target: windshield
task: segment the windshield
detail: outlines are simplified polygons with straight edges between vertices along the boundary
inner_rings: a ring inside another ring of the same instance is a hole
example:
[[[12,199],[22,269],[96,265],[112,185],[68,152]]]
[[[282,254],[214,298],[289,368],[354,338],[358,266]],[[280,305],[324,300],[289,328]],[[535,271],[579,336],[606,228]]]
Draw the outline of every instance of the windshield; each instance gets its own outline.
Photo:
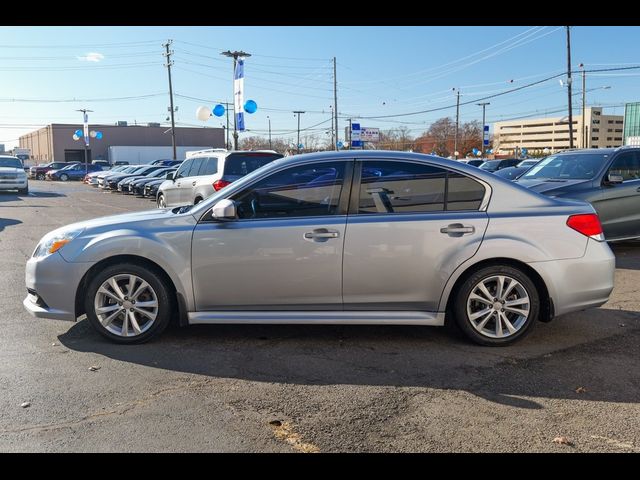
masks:
[[[498,166],[500,162],[500,160],[493,160],[491,161],[487,161],[483,163],[480,167],[482,169],[489,170],[493,169],[497,169]]]
[[[572,154],[552,155],[543,160],[524,174],[520,179],[555,179],[559,180],[580,179],[584,180],[593,178],[600,169],[605,161],[608,155],[601,154],[581,153],[574,153]]]
[[[5,158],[0,158],[0,167],[1,167],[23,168],[22,167],[21,161],[17,158],[11,158],[3,157]]]

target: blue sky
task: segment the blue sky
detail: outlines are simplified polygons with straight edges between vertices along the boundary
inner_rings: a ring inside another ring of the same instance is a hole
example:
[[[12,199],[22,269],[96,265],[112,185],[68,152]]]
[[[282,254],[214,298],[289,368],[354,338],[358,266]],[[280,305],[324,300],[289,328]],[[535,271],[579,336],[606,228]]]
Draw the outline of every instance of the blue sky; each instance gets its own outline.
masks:
[[[80,123],[79,107],[92,109],[91,123],[113,123],[118,120],[165,123],[168,103],[168,85],[162,43],[172,38],[174,56],[173,81],[178,124],[219,127],[225,118],[211,118],[206,124],[197,120],[194,112],[199,105],[214,106],[216,101],[232,101],[232,61],[219,53],[224,50],[244,50],[253,54],[246,62],[245,98],[256,100],[259,111],[246,117],[248,132],[240,135],[266,135],[269,115],[274,135],[292,138],[297,122],[292,110],[306,110],[300,126],[326,139],[333,97],[332,56],[337,56],[339,122],[341,138],[347,117],[393,115],[455,105],[454,87],[459,87],[464,102],[533,82],[566,70],[565,28],[561,27],[166,27],[4,27],[0,29],[0,142],[12,147],[19,135],[51,122]],[[576,68],[581,61],[590,69],[640,65],[640,27],[573,27],[572,32],[572,63]],[[566,108],[566,91],[556,79],[494,99],[487,108],[487,122],[522,116],[563,115]],[[587,103],[609,106],[605,111],[622,114],[624,102],[640,101],[639,70],[587,75]],[[445,110],[408,116],[360,120],[361,125],[386,129],[406,124],[414,136],[426,130],[431,122],[443,116],[455,116],[455,107]],[[481,109],[473,104],[461,107],[461,121],[481,119]],[[577,94],[574,103],[579,106],[582,98]],[[577,81],[574,92],[579,92],[581,82]]]

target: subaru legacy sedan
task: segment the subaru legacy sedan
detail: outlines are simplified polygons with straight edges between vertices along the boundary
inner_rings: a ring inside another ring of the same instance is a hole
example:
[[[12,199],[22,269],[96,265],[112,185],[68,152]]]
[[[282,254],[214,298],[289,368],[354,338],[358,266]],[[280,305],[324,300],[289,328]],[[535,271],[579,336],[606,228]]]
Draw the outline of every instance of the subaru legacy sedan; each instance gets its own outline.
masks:
[[[118,343],[140,343],[160,334],[172,319],[181,325],[226,323],[442,325],[453,320],[472,341],[485,345],[507,345],[525,336],[537,321],[549,321],[555,316],[605,304],[613,288],[614,256],[604,239],[597,215],[589,203],[549,198],[477,168],[434,156],[388,151],[347,151],[318,153],[287,157],[270,162],[195,205],[97,218],[54,230],[41,239],[26,266],[26,310],[38,317],[75,320],[85,314],[90,324],[102,335]]]

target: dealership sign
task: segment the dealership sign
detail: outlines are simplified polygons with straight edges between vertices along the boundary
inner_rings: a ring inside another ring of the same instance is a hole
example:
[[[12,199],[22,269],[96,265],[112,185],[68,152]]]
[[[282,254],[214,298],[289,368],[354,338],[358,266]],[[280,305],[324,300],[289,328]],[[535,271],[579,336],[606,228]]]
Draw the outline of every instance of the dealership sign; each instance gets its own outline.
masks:
[[[360,133],[360,137],[362,141],[369,142],[379,142],[380,132],[379,128],[374,128],[362,127]]]

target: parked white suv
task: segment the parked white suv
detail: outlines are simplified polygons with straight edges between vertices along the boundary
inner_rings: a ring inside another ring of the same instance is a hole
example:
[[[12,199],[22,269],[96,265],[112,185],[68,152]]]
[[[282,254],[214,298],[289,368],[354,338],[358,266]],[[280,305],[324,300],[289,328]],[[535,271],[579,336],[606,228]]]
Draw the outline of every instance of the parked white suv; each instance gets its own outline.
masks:
[[[267,164],[284,156],[274,151],[270,150],[240,151],[230,151],[223,149],[210,149],[194,153],[182,163],[176,172],[167,175],[167,180],[161,184],[156,197],[158,208],[196,204],[238,179]]]

